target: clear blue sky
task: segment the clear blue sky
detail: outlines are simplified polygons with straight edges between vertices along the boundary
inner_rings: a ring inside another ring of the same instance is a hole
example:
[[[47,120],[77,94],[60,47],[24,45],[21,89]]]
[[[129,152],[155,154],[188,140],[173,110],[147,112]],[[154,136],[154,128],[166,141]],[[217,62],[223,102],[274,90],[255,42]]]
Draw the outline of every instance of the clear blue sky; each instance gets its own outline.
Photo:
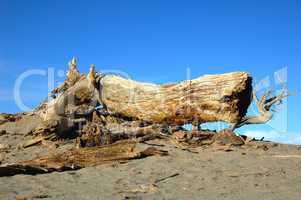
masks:
[[[151,0],[147,1],[136,0],[102,1],[50,1],[38,0],[34,1],[0,0],[0,112],[15,112],[20,111],[13,100],[13,87],[18,76],[23,72],[29,69],[46,69],[53,66],[56,70],[67,68],[67,63],[73,55],[78,58],[79,69],[83,72],[87,72],[89,64],[95,63],[99,70],[118,69],[131,75],[134,79],[159,83],[178,81],[186,78],[186,68],[190,67],[192,78],[205,74],[229,72],[238,70],[250,72],[257,81],[269,75],[272,83],[274,72],[286,66],[288,70],[288,87],[298,94],[300,90],[301,38],[301,4],[299,0],[267,1],[263,0],[253,1],[214,0],[202,1]],[[268,133],[265,137],[286,142],[301,143],[300,118],[301,109],[300,105],[301,99],[299,94],[288,99],[288,134],[279,134],[267,125],[251,126],[238,131],[242,132],[263,131]],[[32,106],[37,105],[47,94],[47,77],[35,76],[28,79],[22,87],[23,91],[22,96],[26,104]],[[273,124],[279,125],[284,122],[282,118]],[[278,115],[286,115],[283,110]]]

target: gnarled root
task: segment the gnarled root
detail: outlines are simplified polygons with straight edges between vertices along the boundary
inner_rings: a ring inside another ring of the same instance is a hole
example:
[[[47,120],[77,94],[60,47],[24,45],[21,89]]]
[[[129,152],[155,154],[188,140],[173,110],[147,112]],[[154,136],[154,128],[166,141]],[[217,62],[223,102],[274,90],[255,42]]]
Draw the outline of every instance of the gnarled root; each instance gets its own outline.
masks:
[[[275,111],[273,108],[274,105],[278,104],[278,105],[282,103],[283,99],[291,95],[288,91],[286,86],[283,86],[282,90],[281,91],[278,95],[272,95],[272,90],[270,90],[266,91],[262,96],[260,100],[256,95],[256,91],[253,91],[253,98],[255,101],[257,108],[259,112],[259,115],[255,116],[247,116],[243,117],[241,121],[237,123],[232,125],[232,130],[233,130],[242,126],[250,124],[262,124],[266,123],[271,120]]]

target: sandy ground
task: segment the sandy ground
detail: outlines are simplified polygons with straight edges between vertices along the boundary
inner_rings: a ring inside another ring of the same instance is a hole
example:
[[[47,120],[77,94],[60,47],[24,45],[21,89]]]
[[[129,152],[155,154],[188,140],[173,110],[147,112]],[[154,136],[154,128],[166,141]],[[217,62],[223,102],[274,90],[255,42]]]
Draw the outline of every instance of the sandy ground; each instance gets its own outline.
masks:
[[[287,199],[297,200],[301,199],[301,146],[286,145],[260,142],[269,148],[238,147],[228,152],[211,148],[198,147],[196,153],[180,150],[169,144],[159,148],[169,152],[169,156],[161,157],[156,156],[138,160],[134,160],[124,164],[115,163],[94,167],[90,167],[75,171],[37,175],[17,175],[10,177],[0,177],[0,200],[25,199],[79,199],[83,200],[106,199],[204,199],[208,200],[219,199],[239,200],[248,199],[282,200]],[[10,148],[0,151],[0,159],[3,164],[28,159],[51,152],[51,148],[42,145],[31,147],[21,151],[17,146],[24,140],[30,138],[21,134],[22,130],[16,130],[18,126],[8,127],[7,122],[5,128],[10,132],[0,136],[0,144],[9,144]],[[73,144],[60,145],[59,149],[70,148]],[[2,124],[0,130],[4,128]]]

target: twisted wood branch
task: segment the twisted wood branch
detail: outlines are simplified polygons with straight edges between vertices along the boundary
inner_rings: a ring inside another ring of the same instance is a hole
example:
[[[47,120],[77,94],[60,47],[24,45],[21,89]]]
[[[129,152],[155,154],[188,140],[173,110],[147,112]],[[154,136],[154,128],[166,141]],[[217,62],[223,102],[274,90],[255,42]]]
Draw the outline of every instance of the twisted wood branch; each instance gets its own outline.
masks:
[[[265,91],[261,98],[259,99],[257,95],[255,90],[254,89],[252,95],[258,110],[259,114],[260,115],[254,116],[244,116],[240,122],[233,125],[232,128],[233,129],[241,127],[245,125],[252,124],[262,124],[266,123],[272,119],[273,117],[274,112],[276,112],[276,110],[272,108],[274,107],[272,106],[282,104],[283,100],[284,99],[292,95],[292,94],[288,92],[287,88],[284,84],[282,88],[278,95],[271,95],[273,94],[273,90],[269,90]]]

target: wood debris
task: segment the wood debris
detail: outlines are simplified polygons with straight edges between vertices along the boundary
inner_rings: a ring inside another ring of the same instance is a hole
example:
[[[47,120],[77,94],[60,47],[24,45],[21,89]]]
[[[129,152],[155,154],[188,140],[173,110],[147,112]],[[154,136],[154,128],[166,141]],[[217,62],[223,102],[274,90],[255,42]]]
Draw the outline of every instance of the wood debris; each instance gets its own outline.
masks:
[[[42,144],[48,148],[56,149],[57,144],[46,142],[60,140],[75,141],[77,148],[67,151],[18,163],[0,166],[0,176],[10,175],[22,173],[27,174],[35,174],[77,169],[106,163],[114,161],[125,161],[157,155],[165,156],[168,152],[152,147],[146,149],[142,151],[137,150],[136,144],[159,139],[165,142],[169,142],[180,149],[195,153],[194,148],[211,145],[218,150],[232,151],[234,146],[240,146],[245,144],[252,145],[249,138],[237,136],[233,130],[244,125],[251,124],[265,123],[272,118],[273,105],[278,104],[289,95],[285,86],[278,95],[272,95],[272,91],[268,91],[259,99],[252,87],[252,77],[247,72],[237,72],[222,74],[202,76],[193,80],[185,81],[173,84],[166,84],[162,85],[143,83],[124,78],[120,76],[111,74],[103,74],[96,72],[95,65],[91,65],[90,72],[86,75],[79,72],[77,68],[77,62],[74,57],[69,63],[69,69],[64,83],[50,94],[53,98],[48,102],[44,102],[28,115],[33,115],[43,122],[31,129],[27,135],[33,135],[33,138],[22,143],[21,147],[25,148]],[[230,128],[219,132],[206,130],[202,130],[200,124],[208,122],[216,122],[223,121],[229,123]],[[0,113],[0,125],[5,123],[18,121],[24,113],[14,115]],[[253,97],[260,112],[260,116],[246,116],[248,108],[252,101]],[[182,127],[185,123],[194,126],[191,132]],[[255,147],[267,151],[268,145],[259,145]],[[0,136],[6,134],[6,130],[0,130]]]
[[[25,161],[19,163],[2,165],[0,167],[0,176],[9,176],[17,174],[36,174],[47,173],[55,171],[61,171],[72,170],[104,164],[117,161],[127,161],[135,159],[139,159],[144,158],[150,156],[164,156],[169,155],[167,151],[160,150],[153,147],[150,147],[142,151],[137,150],[135,141],[122,141],[112,144],[99,147],[89,147],[78,149],[75,148],[66,152],[47,156],[38,158],[33,160]]]

